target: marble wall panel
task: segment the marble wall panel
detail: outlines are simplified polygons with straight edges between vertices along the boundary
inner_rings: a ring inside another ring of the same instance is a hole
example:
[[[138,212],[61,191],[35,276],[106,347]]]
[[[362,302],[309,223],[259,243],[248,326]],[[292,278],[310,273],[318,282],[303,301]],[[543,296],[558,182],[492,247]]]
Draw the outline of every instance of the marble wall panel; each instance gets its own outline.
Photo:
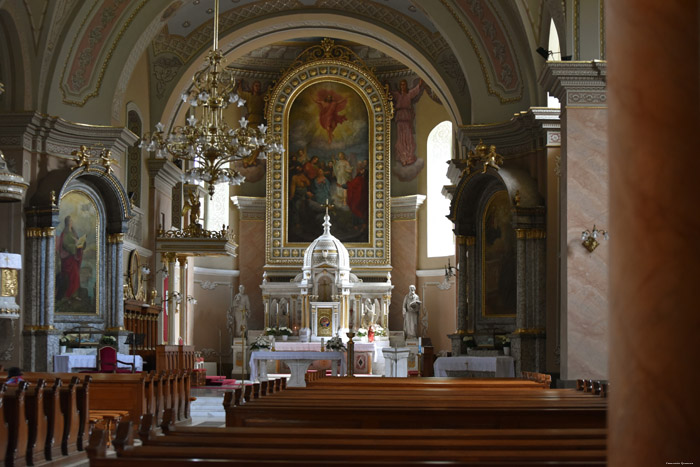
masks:
[[[570,380],[580,378],[608,378],[608,316],[609,310],[608,287],[608,241],[600,239],[600,246],[591,254],[581,244],[581,234],[584,229],[592,229],[594,224],[599,228],[607,229],[609,204],[608,187],[607,120],[607,110],[602,108],[568,108],[566,112],[566,166],[565,170],[566,184],[566,258],[567,280],[565,294],[566,313],[564,324],[566,331],[563,335],[566,341],[562,349],[562,378]]]
[[[260,286],[262,282],[263,267],[265,262],[265,222],[261,220],[240,220],[239,229],[239,238],[238,259],[240,274],[240,284],[244,285],[251,304],[251,313],[248,319],[249,329],[263,329],[264,322],[262,296]]]
[[[389,313],[389,329],[394,331],[403,330],[402,302],[404,297],[408,292],[410,284],[416,285],[417,255],[417,220],[394,220],[391,225],[392,243],[392,283],[395,287],[392,291],[392,300]]]

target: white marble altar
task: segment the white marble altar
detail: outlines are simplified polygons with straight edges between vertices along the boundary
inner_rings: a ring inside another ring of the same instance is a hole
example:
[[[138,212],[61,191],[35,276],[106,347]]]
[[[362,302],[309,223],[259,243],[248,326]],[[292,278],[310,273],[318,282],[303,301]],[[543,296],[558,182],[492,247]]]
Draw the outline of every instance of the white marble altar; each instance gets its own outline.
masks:
[[[339,367],[339,375],[346,375],[346,358],[344,352],[334,351],[303,351],[299,352],[281,351],[255,351],[251,353],[250,360],[251,380],[256,381],[267,381],[267,369],[265,364],[258,364],[259,361],[276,360],[282,361],[290,368],[291,376],[287,383],[287,387],[306,387],[304,376],[306,371],[311,363],[318,360],[331,360],[339,364],[331,366],[335,377],[338,373],[336,369]]]

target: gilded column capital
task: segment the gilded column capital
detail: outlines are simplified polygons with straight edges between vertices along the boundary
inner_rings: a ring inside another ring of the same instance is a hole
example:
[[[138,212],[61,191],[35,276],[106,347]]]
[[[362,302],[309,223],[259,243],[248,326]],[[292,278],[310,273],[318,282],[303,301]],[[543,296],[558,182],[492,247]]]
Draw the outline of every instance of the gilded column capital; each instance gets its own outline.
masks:
[[[107,243],[110,244],[119,244],[124,242],[124,233],[113,233],[107,235]]]
[[[546,231],[543,229],[533,228],[535,229],[525,229],[519,228],[521,229],[515,229],[516,233],[516,239],[542,239],[546,238]]]
[[[37,238],[54,237],[56,228],[52,227],[27,227],[26,230],[26,238]]]

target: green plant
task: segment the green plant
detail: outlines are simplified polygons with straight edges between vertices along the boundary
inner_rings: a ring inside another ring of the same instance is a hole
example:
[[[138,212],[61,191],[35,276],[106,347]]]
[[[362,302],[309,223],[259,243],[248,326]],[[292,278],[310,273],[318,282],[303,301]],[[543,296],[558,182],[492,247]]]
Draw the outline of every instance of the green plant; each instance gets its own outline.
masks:
[[[360,337],[364,337],[367,336],[368,331],[364,328],[358,328],[356,334],[356,336]]]
[[[114,336],[107,335],[103,335],[100,340],[99,342],[101,345],[112,346],[116,346],[117,344],[117,338]]]
[[[374,325],[372,327],[375,333],[375,336],[386,336],[387,334],[385,329],[379,325]]]
[[[476,341],[475,340],[473,336],[465,336],[463,339],[467,348],[472,348],[477,347]]]

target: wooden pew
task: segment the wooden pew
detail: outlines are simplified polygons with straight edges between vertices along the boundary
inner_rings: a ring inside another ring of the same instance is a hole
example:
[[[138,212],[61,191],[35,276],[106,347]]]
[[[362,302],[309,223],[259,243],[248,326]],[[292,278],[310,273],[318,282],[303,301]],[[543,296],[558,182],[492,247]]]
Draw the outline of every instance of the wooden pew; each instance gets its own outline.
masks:
[[[33,465],[45,459],[45,446],[47,434],[47,417],[45,412],[44,399],[46,385],[44,380],[40,379],[37,383],[32,386],[26,391],[25,400],[25,416],[28,427],[28,432],[27,445],[25,454],[27,465]]]
[[[5,412],[3,399],[7,388],[4,383],[0,385],[0,456],[4,461],[7,451],[9,434],[4,413]]]
[[[8,433],[5,452],[3,452],[5,465],[9,467],[14,466],[19,460],[24,458],[26,453],[28,438],[28,427],[25,416],[25,401],[26,391],[28,386],[28,382],[21,382],[15,386],[8,386],[3,396],[3,410]]]
[[[188,436],[166,435],[147,440],[145,445],[118,450],[119,459],[104,459],[105,448],[100,447],[100,433],[93,433],[90,450],[91,465],[121,465],[125,461],[151,464],[151,460],[169,460],[171,465],[182,465],[195,459],[200,463],[210,460],[237,462],[254,462],[259,465],[274,461],[296,464],[315,462],[334,463],[353,462],[359,465],[373,465],[393,462],[414,463],[434,462],[491,464],[495,462],[516,465],[524,461],[535,463],[570,461],[595,465],[605,463],[605,432],[600,430],[580,438],[559,429],[560,438],[551,430],[512,430],[506,434],[502,430],[459,432],[445,440],[444,433],[432,434],[430,430],[393,430],[384,432],[384,438],[357,438],[363,430],[351,430],[343,436],[331,436],[327,439],[319,432],[314,433],[317,437],[302,430],[292,435],[288,430],[275,434],[255,432],[245,439],[241,432],[220,436],[212,435],[194,439]],[[118,437],[127,437],[132,426],[120,425]],[[374,431],[372,434],[381,436],[381,432]],[[319,442],[319,434],[323,441]]]

